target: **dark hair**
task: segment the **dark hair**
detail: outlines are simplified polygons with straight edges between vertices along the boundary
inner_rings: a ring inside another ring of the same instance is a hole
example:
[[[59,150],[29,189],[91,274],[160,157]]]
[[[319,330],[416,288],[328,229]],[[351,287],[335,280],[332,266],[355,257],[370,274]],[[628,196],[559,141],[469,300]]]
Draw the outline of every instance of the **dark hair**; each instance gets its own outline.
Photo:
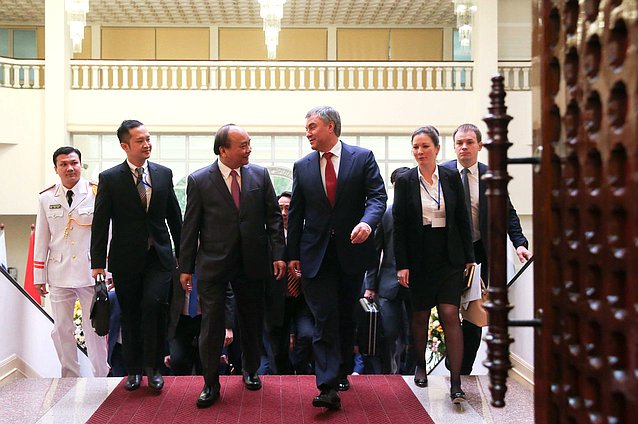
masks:
[[[128,143],[130,139],[130,135],[129,130],[135,128],[145,125],[141,122],[136,120],[124,120],[121,124],[117,131],[117,136],[121,144],[122,143]]]
[[[476,136],[477,142],[481,142],[482,138],[481,132],[480,131],[477,126],[476,126],[472,124],[463,124],[456,128],[456,129],[453,133],[453,140],[454,140],[457,133],[458,132],[467,132],[472,131],[474,132]]]
[[[215,135],[214,146],[214,152],[216,155],[220,155],[220,147],[230,148],[230,141],[228,137],[229,132],[231,127],[237,126],[234,124],[230,123],[225,125],[224,125],[218,129]]]
[[[319,117],[324,123],[328,124],[329,122],[333,122],[335,126],[334,131],[336,136],[340,138],[341,130],[341,122],[339,113],[333,108],[329,106],[320,106],[314,108],[307,112],[306,119],[307,119],[315,115]]]
[[[392,172],[390,178],[391,184],[394,184],[398,175],[402,173],[410,170],[410,168],[406,167],[399,167]]]
[[[57,148],[53,154],[53,160],[54,166],[57,166],[57,157],[60,155],[67,155],[72,153],[76,153],[81,163],[81,152],[77,149],[73,147],[69,146],[65,146],[63,147]]]
[[[286,197],[290,199],[292,198],[292,193],[289,191],[283,191],[277,198],[277,200],[281,199],[282,197]]]
[[[439,145],[439,132],[434,126],[426,125],[428,126],[421,127],[414,131],[411,137],[411,143],[416,135],[424,134],[430,137],[435,147]]]

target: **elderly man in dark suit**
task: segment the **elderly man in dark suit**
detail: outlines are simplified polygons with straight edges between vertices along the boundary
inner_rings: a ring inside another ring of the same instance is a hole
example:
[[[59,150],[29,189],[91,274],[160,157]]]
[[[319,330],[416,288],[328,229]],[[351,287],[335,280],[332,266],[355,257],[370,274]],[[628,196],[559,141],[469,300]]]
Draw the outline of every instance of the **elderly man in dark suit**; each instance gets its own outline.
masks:
[[[140,387],[142,371],[147,373],[149,387],[157,391],[162,390],[164,382],[159,370],[163,362],[163,354],[166,338],[166,327],[171,276],[175,266],[174,254],[179,257],[179,247],[176,243],[174,253],[170,238],[177,242],[180,238],[182,220],[181,212],[173,187],[173,175],[170,169],[149,161],[152,145],[149,132],[141,122],[134,120],[125,120],[117,130],[118,140],[127,157],[123,163],[102,172],[99,177],[98,191],[96,196],[91,241],[91,265],[94,279],[98,274],[105,275],[107,256],[107,245],[110,224],[112,233],[108,258],[108,263],[121,309],[122,349],[128,377],[124,387],[128,390],[134,390]]]
[[[478,160],[478,155],[483,145],[480,131],[474,124],[463,124],[456,129],[453,134],[457,159],[442,164],[442,166],[458,171],[461,175],[466,193],[466,203],[469,203],[469,210],[472,223],[471,229],[476,261],[481,264],[481,276],[484,282],[488,285],[488,217],[486,191],[486,184],[481,178],[489,168]],[[462,324],[464,339],[464,352],[461,375],[470,375],[481,340],[481,328],[464,319]],[[524,262],[532,257],[532,253],[528,249],[528,241],[523,233],[519,217],[508,197],[508,234],[515,248],[520,261]]]
[[[269,174],[265,168],[248,163],[251,151],[250,138],[245,130],[232,124],[220,127],[215,137],[214,152],[220,158],[211,165],[196,171],[188,176],[186,213],[181,241],[180,276],[181,284],[186,291],[192,291],[192,274],[196,272],[202,317],[199,343],[205,384],[196,404],[200,407],[209,407],[219,398],[220,389],[218,367],[224,340],[224,292],[229,281],[235,294],[244,374],[243,381],[248,390],[257,390],[262,387],[258,374],[263,328],[265,280],[273,275],[279,280],[285,275],[285,250],[282,217]]]
[[[313,406],[339,409],[341,405],[337,390],[349,390],[347,375],[351,373],[353,365],[354,331],[353,309],[362,286],[364,272],[376,263],[372,229],[377,226],[385,210],[387,196],[377,163],[372,151],[340,142],[341,124],[339,113],[330,106],[322,106],[310,110],[306,116],[306,135],[314,152],[295,162],[293,170],[293,190],[288,221],[288,266],[291,273],[301,273],[303,294],[315,320],[313,347],[315,361],[316,383],[321,393],[313,399]]]

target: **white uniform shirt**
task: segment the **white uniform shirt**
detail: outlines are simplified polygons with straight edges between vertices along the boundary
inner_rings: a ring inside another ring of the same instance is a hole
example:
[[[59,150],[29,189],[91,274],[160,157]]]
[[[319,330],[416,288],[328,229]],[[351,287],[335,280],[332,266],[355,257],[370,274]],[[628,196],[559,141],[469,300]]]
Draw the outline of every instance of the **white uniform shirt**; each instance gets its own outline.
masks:
[[[34,263],[34,284],[47,284],[51,286],[60,287],[86,287],[94,284],[91,274],[90,254],[91,225],[93,217],[95,197],[93,189],[97,185],[81,178],[72,189],[74,193],[72,204],[68,205],[66,194],[67,189],[59,183],[40,193],[38,210],[35,229]]]

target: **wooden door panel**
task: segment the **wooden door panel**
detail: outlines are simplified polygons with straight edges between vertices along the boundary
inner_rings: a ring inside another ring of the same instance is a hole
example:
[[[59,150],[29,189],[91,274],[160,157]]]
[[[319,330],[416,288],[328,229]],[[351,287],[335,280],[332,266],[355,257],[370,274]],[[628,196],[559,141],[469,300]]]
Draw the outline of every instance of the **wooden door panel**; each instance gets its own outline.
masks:
[[[535,301],[544,323],[535,336],[536,422],[636,422],[638,418],[638,137],[638,1],[565,0],[559,1],[537,0],[534,5],[534,71],[539,78],[533,94],[535,110],[535,147],[542,147],[541,166],[534,176],[534,240],[536,248]]]

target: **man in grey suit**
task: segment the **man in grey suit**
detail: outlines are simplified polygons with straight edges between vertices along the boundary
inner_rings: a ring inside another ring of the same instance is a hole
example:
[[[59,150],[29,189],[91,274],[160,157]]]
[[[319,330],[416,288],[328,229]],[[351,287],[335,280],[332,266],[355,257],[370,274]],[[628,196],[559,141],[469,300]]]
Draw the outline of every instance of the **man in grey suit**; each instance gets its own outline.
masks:
[[[196,272],[202,317],[199,345],[205,384],[197,402],[197,407],[209,407],[219,398],[220,390],[218,367],[224,340],[224,294],[229,281],[235,294],[244,374],[243,381],[248,390],[261,389],[261,381],[257,375],[260,359],[263,325],[265,280],[274,274],[278,280],[285,275],[283,221],[270,177],[265,168],[248,163],[251,151],[250,138],[245,130],[233,124],[221,126],[215,135],[214,152],[220,158],[212,164],[189,175],[187,189],[187,203],[181,240],[180,281],[185,291],[192,291],[192,274]]]

